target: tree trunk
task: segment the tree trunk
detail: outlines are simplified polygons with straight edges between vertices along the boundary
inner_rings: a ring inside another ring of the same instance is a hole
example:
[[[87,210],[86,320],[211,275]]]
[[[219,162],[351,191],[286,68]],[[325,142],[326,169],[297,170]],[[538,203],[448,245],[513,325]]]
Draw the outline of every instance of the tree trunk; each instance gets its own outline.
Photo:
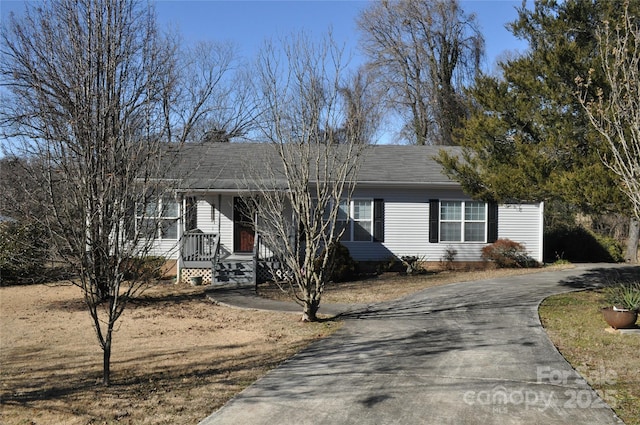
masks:
[[[310,299],[312,300],[306,299],[303,308],[302,322],[315,322],[318,320],[317,316],[317,312],[319,308],[320,301],[317,299]]]
[[[107,327],[107,332],[103,347],[102,366],[102,382],[106,388],[111,384],[111,342],[113,338],[113,324],[114,322],[110,316],[109,318],[109,324]],[[110,306],[110,312],[113,312],[113,305]]]
[[[629,224],[629,231],[626,250],[625,257],[626,262],[633,264],[638,264],[638,246],[640,238],[640,225],[639,221],[632,217]]]
[[[106,387],[110,385],[110,367],[111,345],[111,335],[109,334],[103,348],[103,383]]]

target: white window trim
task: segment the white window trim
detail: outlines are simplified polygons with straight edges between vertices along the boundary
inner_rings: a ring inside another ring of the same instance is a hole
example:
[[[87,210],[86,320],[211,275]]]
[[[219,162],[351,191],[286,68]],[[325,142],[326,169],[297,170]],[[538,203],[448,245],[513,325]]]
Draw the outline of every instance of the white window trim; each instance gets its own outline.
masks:
[[[143,231],[139,227],[142,220],[153,220],[156,222],[154,240],[158,240],[177,241],[180,236],[180,214],[181,204],[178,200],[168,197],[159,197],[151,200],[145,205],[142,214],[139,214],[138,204],[135,210],[135,218],[136,232],[139,233]],[[176,221],[176,238],[171,238],[163,237],[162,232],[163,227],[161,224],[162,221]],[[163,211],[164,207],[163,203],[168,200],[175,203],[177,207],[177,215],[173,216],[163,215]],[[148,217],[146,209],[153,202],[157,202],[156,214]]]
[[[482,243],[487,243],[488,225],[488,203],[486,202],[469,200],[443,199],[439,201],[439,208],[438,212],[439,218],[438,222],[439,230],[438,228],[439,242],[446,243],[466,243],[470,244],[475,243],[481,244]],[[482,241],[465,241],[465,223],[484,223],[484,235]],[[461,204],[461,215],[460,220],[446,220],[442,219],[442,204],[445,202],[455,202]],[[466,204],[467,202],[472,203],[482,202],[484,206],[484,220],[466,220],[465,216]],[[442,240],[442,223],[461,223],[460,239],[456,241],[452,240]]]
[[[374,198],[353,198],[350,200],[349,207],[348,216],[346,221],[348,226],[340,240],[341,242],[358,243],[369,243],[374,241]],[[355,219],[355,201],[365,201],[370,203],[370,219]],[[354,240],[355,230],[355,224],[360,222],[368,222],[370,225],[370,236],[369,240]],[[344,238],[348,231],[348,239]],[[342,222],[345,220],[336,220],[336,222]],[[343,203],[345,200],[341,200]]]

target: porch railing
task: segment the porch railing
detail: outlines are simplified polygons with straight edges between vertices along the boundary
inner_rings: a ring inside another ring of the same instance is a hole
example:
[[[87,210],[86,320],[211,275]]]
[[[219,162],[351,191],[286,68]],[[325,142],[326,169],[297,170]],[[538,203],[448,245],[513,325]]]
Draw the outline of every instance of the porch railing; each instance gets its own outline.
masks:
[[[219,244],[219,234],[198,232],[194,231],[195,232],[187,232],[183,235],[182,244],[182,257],[183,261],[194,262],[211,262],[215,260],[218,252]]]
[[[253,258],[254,282],[257,286],[258,282],[263,282],[271,280],[277,280],[281,281],[290,279],[291,275],[287,270],[285,263],[279,258],[275,254],[265,243],[264,239],[257,232],[254,241]]]
[[[258,233],[256,233],[254,239],[253,256],[256,261],[263,261],[272,260],[274,255],[273,253],[265,243],[263,237]]]

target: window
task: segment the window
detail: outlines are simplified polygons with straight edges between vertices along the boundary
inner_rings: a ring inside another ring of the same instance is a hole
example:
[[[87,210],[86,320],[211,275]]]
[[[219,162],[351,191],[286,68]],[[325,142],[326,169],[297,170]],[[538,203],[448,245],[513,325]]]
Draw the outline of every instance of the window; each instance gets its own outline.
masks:
[[[350,208],[346,201],[342,200],[340,203],[339,208],[337,214],[335,228],[336,226],[336,234],[339,234],[344,229],[343,233],[340,240],[343,241],[350,241],[351,239],[350,220],[349,222],[350,212]]]
[[[157,200],[151,200],[146,206],[139,204],[136,209],[136,222],[137,228],[143,237],[159,239],[178,239],[178,222],[180,211],[180,207],[178,202],[171,198],[161,198]]]
[[[356,199],[348,203],[344,200],[340,201],[336,217],[335,228],[336,234],[343,231],[340,241],[345,242],[384,242],[384,199]],[[329,213],[330,207],[327,207],[323,215],[323,220],[329,220]]]
[[[369,200],[354,200],[352,203],[352,214],[353,226],[352,233],[354,241],[371,241],[372,239],[373,216],[372,211],[372,202]]]
[[[194,197],[187,197],[185,200],[185,220],[184,218],[185,226],[185,231],[196,230],[198,225],[197,214],[197,199]]]
[[[447,242],[485,242],[486,238],[486,204],[483,202],[471,201],[440,201],[440,241]]]
[[[338,231],[344,228],[344,232],[340,240],[343,241],[360,241],[371,242],[373,239],[373,201],[369,199],[365,200],[358,199],[352,200],[349,205],[345,200],[341,201],[336,222],[336,227]]]

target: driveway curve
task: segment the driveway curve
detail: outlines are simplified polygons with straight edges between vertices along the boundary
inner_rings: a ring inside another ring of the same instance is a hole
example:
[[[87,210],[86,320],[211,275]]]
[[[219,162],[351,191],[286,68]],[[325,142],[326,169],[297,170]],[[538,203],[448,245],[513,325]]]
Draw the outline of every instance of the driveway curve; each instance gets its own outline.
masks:
[[[582,265],[570,270],[552,271],[498,279],[454,284],[430,288],[402,299],[374,305],[345,315],[346,325],[333,336],[315,343],[260,379],[203,421],[201,425],[234,424],[296,425],[307,424],[575,424],[622,424],[612,410],[569,365],[553,346],[541,326],[537,311],[539,303],[550,295],[599,285],[611,265]]]

